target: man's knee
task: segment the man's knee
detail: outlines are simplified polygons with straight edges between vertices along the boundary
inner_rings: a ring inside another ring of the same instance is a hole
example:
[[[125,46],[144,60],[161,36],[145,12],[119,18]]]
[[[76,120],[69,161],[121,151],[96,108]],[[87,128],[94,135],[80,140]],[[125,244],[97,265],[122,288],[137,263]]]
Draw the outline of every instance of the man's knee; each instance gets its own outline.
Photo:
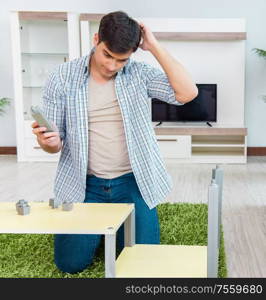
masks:
[[[64,260],[61,260],[57,258],[56,260],[55,258],[55,263],[58,269],[63,272],[73,274],[78,273],[83,271],[92,264],[93,258],[90,259],[85,262],[83,261]]]
[[[54,244],[54,261],[59,270],[63,272],[71,273],[71,274],[80,272],[87,268],[91,264],[97,248],[100,241],[101,235],[55,235]]]

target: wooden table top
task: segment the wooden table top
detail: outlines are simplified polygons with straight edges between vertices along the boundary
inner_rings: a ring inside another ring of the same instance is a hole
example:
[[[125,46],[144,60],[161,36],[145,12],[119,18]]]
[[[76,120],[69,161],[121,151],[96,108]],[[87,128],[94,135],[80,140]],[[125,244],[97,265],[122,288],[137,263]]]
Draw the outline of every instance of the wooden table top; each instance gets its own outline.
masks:
[[[130,214],[134,208],[134,204],[86,203],[74,203],[73,210],[69,211],[63,211],[61,205],[59,208],[53,209],[49,206],[48,202],[29,202],[30,208],[30,214],[26,215],[18,215],[15,206],[15,202],[0,202],[0,233],[27,233],[54,234],[58,233],[71,234],[114,234]]]

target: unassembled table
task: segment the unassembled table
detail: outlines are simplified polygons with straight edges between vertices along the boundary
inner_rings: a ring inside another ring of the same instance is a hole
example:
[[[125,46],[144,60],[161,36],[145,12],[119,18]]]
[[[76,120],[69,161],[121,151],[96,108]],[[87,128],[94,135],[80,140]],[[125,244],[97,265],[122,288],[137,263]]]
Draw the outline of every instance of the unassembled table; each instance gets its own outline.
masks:
[[[124,223],[125,246],[131,246],[135,244],[135,217],[134,204],[86,203],[75,203],[72,211],[63,211],[61,207],[54,209],[50,208],[47,202],[29,202],[31,210],[29,215],[19,215],[17,214],[14,202],[0,202],[0,233],[38,234],[101,234],[105,235],[105,277],[115,277],[116,245],[116,233],[121,225]]]

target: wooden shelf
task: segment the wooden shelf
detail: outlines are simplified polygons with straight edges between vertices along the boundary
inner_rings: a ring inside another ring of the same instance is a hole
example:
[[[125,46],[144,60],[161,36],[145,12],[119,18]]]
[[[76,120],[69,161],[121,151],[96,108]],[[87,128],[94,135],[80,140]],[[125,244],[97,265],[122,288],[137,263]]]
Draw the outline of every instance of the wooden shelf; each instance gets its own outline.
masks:
[[[105,14],[100,14],[94,13],[96,14],[90,13],[92,14],[88,13],[83,13],[81,14],[80,15],[80,21],[96,21],[96,22],[101,20],[101,19],[104,15]]]
[[[183,41],[201,41],[206,40],[204,41],[227,40],[245,40],[247,39],[246,34],[246,32],[153,32],[156,38],[160,40],[164,40]]]
[[[242,144],[225,144],[219,143],[221,144],[201,143],[192,143],[192,147],[243,147],[246,145]]]
[[[40,53],[34,52],[36,53],[30,52],[21,52],[22,55],[32,56],[32,55],[36,56],[34,55],[39,56],[45,56],[49,55],[56,56],[67,56],[70,54],[66,53],[42,53],[38,52]]]
[[[198,277],[207,277],[207,247],[205,246],[166,245],[153,245],[137,244],[131,247],[125,247],[119,256],[116,262],[116,277],[130,278],[139,277],[143,278],[146,277],[153,278],[157,277],[161,278],[166,277],[170,278],[187,277],[193,278]]]
[[[218,146],[220,147],[192,147],[192,156],[196,156],[194,155],[201,156],[243,156],[245,152],[245,150],[244,146],[242,147],[222,147]]]
[[[245,136],[241,135],[230,135],[226,136],[218,135],[213,135],[203,136],[193,135],[192,138],[192,146],[199,146],[203,145],[210,146],[216,146],[214,145],[221,146],[244,146],[245,144]]]
[[[247,128],[217,128],[211,127],[213,128],[197,127],[164,127],[166,128],[161,127],[159,128],[158,127],[154,128],[154,130],[157,135],[207,135],[205,136],[214,135],[221,135],[225,136],[228,135],[232,136],[236,136],[240,135],[245,136],[247,135]]]
[[[67,20],[67,13],[65,12],[56,12],[32,11],[22,11],[20,12],[19,13],[19,18],[22,20],[42,20],[40,19],[49,20],[57,20],[55,19],[62,20]]]

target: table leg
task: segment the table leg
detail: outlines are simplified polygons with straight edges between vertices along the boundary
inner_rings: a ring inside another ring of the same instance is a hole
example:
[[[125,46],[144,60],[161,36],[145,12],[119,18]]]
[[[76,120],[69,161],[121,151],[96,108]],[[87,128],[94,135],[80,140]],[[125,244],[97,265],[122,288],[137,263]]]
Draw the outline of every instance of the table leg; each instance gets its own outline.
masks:
[[[130,247],[135,245],[135,210],[133,209],[131,213],[127,218],[124,223],[124,233],[125,247],[129,246]]]
[[[115,269],[116,251],[116,234],[114,233],[110,234],[105,234],[105,276],[106,278],[110,278],[115,277]]]

